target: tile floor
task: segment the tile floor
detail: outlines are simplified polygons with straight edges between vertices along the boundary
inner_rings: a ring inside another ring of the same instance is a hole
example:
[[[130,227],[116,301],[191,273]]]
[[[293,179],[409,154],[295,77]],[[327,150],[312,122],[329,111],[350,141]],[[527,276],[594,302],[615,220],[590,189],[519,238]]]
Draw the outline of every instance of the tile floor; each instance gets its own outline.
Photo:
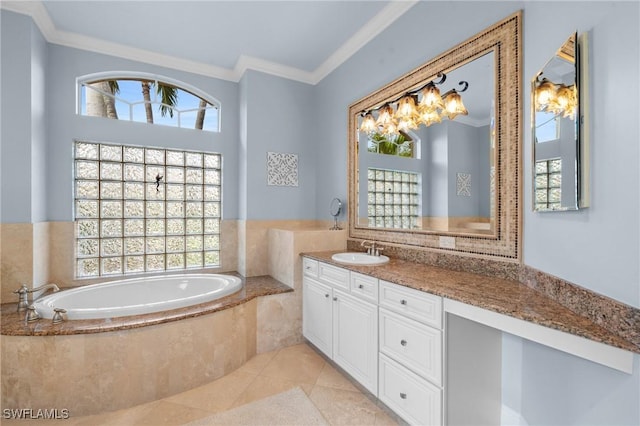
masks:
[[[263,398],[280,393],[297,386],[301,387],[330,425],[397,425],[396,421],[366,395],[361,392],[343,375],[307,344],[300,344],[279,350],[257,355],[237,370],[209,384],[163,399],[126,409],[101,414],[54,421],[36,420],[37,426],[90,426],[107,425],[111,426],[144,425],[155,426],[180,425]],[[6,426],[18,425],[25,426],[27,421],[14,420],[1,422]]]

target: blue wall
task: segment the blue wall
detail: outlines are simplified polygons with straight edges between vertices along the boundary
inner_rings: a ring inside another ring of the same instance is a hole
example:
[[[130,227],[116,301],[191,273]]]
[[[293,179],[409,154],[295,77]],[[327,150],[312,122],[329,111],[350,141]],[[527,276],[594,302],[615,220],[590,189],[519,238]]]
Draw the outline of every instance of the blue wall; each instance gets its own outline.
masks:
[[[420,2],[316,86],[316,97],[331,146],[318,154],[319,163],[335,172],[326,174],[317,190],[318,199],[347,192],[346,151],[347,106],[515,11],[523,9],[523,98],[524,263],[636,307],[640,307],[639,162],[638,100],[639,50],[638,2],[514,2]],[[577,212],[542,214],[532,212],[530,110],[529,81],[575,30],[589,33],[591,40],[591,191],[592,203],[589,209]],[[507,406],[517,400],[520,405],[514,408],[533,424],[640,424],[640,387],[639,356],[635,357],[635,373],[630,376],[512,336],[504,346],[503,389],[516,392],[504,401]],[[602,391],[601,383],[610,391]],[[444,16],[449,19],[431,19]]]
[[[519,9],[524,9],[523,64],[524,263],[640,308],[640,198],[638,106],[639,45],[638,2],[421,2],[314,87],[253,72],[247,73],[239,84],[45,43],[29,18],[2,10],[2,195],[2,222],[35,222],[43,220],[72,220],[72,143],[73,138],[219,151],[224,155],[224,216],[228,219],[326,219],[329,202],[334,197],[347,198],[347,106],[355,101]],[[579,212],[540,214],[531,212],[531,154],[529,81],[574,30],[590,35],[591,143],[591,208]],[[635,356],[634,375],[624,374],[521,339],[504,336],[503,371],[504,403],[517,410],[531,424],[640,424],[640,356]],[[107,70],[150,72],[184,81],[218,98],[222,104],[222,133],[215,134],[75,115],[76,76]],[[268,151],[298,153],[300,164],[300,187],[266,187],[265,156]],[[452,18],[432,20],[436,16]]]

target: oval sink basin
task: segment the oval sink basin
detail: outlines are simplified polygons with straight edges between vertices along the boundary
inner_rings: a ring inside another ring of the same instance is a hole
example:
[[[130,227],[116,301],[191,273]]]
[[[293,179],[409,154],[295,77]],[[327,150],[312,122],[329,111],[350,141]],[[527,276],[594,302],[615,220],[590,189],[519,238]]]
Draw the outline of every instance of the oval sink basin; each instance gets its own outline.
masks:
[[[342,263],[356,265],[380,265],[389,262],[389,257],[383,255],[377,256],[370,255],[366,253],[354,252],[346,252],[342,253],[337,253],[332,256],[332,260]]]

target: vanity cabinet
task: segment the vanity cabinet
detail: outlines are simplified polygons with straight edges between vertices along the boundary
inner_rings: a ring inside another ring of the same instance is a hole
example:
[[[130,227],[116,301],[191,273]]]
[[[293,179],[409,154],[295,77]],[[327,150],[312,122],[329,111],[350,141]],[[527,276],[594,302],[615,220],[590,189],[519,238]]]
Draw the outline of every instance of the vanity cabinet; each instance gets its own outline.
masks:
[[[403,418],[411,424],[430,425],[439,425],[443,423],[443,361],[442,298],[437,296],[411,289],[381,280],[379,286],[380,297],[379,304],[379,399]]]
[[[377,395],[378,381],[378,306],[372,301],[377,299],[377,279],[309,259],[305,258],[303,262],[303,335],[320,350],[329,357],[374,395]]]
[[[328,356],[368,390],[410,424],[434,425],[443,424],[443,302],[441,297],[398,285],[308,258],[303,258],[303,335],[320,350]]]

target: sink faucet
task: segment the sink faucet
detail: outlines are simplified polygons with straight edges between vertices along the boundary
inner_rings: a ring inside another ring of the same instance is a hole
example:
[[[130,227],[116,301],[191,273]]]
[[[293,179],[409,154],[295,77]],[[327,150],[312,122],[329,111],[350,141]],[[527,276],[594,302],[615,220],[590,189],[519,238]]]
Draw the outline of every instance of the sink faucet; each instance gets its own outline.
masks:
[[[368,246],[365,244],[370,242],[366,240],[361,243],[361,246],[367,249],[367,254],[374,256],[380,256],[380,251],[384,250],[384,248],[379,246],[375,241],[371,242],[371,245]]]
[[[29,293],[34,293],[40,291],[44,292],[48,290],[55,292],[59,291],[59,287],[55,284],[51,283],[36,288],[30,289],[24,284],[17,290],[12,293],[18,294],[19,299],[17,309],[18,312],[25,310],[29,307]]]

